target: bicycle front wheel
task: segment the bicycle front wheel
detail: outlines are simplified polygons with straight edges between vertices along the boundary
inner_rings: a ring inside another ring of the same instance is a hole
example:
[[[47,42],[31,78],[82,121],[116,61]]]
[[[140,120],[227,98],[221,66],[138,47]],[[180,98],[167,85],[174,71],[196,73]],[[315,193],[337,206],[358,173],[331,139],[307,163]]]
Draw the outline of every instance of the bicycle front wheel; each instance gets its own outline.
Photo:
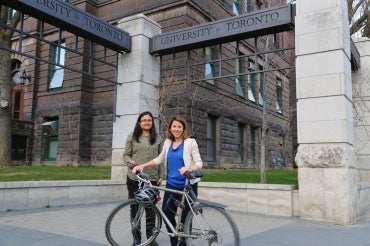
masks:
[[[114,208],[107,218],[105,226],[105,234],[109,243],[114,246],[140,245],[142,246],[150,244],[159,234],[162,223],[162,218],[155,206],[145,207],[137,203],[136,199],[130,199]]]
[[[239,232],[237,227],[235,223],[229,214],[225,209],[204,204],[200,204],[193,207],[194,213],[189,212],[186,218],[184,227],[186,234],[191,235],[191,237],[186,238],[187,245],[221,245],[240,246],[240,241]]]

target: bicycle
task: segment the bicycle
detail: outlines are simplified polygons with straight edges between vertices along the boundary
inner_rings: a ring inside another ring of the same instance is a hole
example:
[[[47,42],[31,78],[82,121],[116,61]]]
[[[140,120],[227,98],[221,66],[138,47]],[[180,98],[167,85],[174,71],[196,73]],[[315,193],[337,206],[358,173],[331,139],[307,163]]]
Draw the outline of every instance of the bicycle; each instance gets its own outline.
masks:
[[[240,240],[238,228],[229,213],[225,210],[225,206],[221,204],[209,201],[198,199],[195,194],[190,185],[190,181],[203,176],[199,171],[189,171],[184,174],[186,177],[186,184],[183,191],[174,190],[163,187],[152,186],[149,180],[149,176],[144,173],[137,173],[140,188],[136,194],[135,198],[125,201],[112,210],[106,221],[105,228],[106,237],[109,243],[114,246],[131,245],[135,245],[135,239],[144,240],[143,242],[136,242],[141,246],[150,245],[156,238],[160,232],[173,237],[183,238],[187,245],[227,245],[240,246]],[[158,203],[160,199],[160,190],[176,193],[182,195],[181,201],[174,201],[177,207],[176,220],[176,228],[171,224]],[[181,217],[185,204],[189,204],[190,210],[186,216],[184,224],[181,223]],[[162,230],[162,220],[171,230],[170,232]],[[147,221],[152,221],[149,225],[141,227]],[[137,211],[132,212],[132,208],[137,208]],[[147,236],[145,240],[143,234]]]

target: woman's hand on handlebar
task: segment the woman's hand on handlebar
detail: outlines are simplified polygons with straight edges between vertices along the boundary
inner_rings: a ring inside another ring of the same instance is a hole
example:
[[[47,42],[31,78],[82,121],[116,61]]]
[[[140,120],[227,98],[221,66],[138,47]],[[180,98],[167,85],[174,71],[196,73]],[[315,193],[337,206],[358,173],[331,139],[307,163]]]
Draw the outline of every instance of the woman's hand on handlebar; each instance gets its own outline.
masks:
[[[136,172],[141,172],[145,169],[140,165],[139,166],[135,166],[132,170],[133,173],[136,174]]]

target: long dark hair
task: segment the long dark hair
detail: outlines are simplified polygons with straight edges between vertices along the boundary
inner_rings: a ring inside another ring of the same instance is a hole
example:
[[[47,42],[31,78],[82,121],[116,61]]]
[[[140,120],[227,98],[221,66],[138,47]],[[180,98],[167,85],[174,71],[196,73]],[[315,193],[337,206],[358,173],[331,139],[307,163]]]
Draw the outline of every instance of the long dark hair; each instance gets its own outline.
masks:
[[[152,127],[150,130],[150,144],[152,145],[156,142],[157,138],[157,134],[153,116],[151,112],[147,111],[143,112],[139,115],[134,129],[132,138],[137,142],[140,142],[139,139],[142,133],[142,129],[140,125],[141,118],[146,115],[148,115],[151,117],[152,121]]]

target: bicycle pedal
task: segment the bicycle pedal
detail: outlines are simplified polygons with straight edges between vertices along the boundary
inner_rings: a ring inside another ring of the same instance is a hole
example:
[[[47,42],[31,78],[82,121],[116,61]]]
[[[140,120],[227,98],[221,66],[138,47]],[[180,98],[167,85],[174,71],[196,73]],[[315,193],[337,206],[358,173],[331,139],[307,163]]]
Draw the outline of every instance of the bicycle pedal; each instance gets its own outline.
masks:
[[[181,204],[181,202],[177,200],[174,200],[174,203],[177,207],[184,208],[185,206]]]
[[[160,232],[160,229],[157,227],[156,227],[152,229],[153,234],[156,234]]]

